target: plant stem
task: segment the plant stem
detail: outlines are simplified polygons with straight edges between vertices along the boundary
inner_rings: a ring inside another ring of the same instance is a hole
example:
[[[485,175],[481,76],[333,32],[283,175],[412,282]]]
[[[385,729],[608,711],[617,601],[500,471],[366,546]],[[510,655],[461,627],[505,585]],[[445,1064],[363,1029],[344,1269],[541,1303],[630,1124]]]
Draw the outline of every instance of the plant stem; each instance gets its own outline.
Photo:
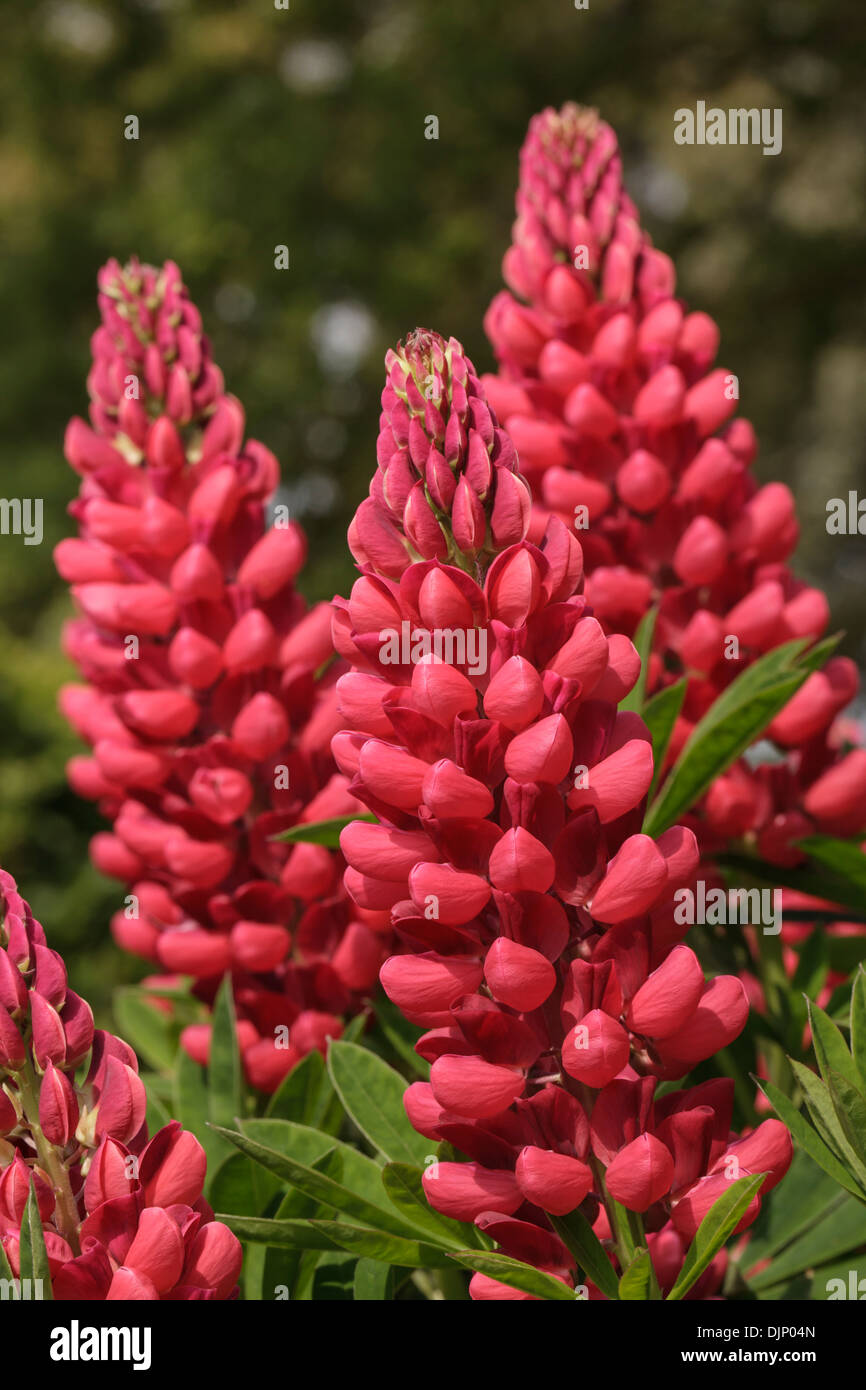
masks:
[[[72,1190],[68,1171],[57,1149],[46,1139],[39,1122],[38,1097],[39,1083],[32,1065],[29,1059],[18,1075],[19,1090],[25,1115],[36,1146],[40,1165],[50,1177],[55,1195],[55,1220],[60,1234],[67,1240],[76,1256],[80,1253],[78,1234],[79,1214]]]

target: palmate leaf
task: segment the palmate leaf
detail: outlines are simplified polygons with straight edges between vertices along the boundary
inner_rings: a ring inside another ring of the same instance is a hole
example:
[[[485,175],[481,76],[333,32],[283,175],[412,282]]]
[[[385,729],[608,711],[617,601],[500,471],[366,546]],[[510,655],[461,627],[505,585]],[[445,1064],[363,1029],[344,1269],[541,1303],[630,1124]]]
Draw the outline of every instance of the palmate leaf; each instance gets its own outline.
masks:
[[[687,1252],[683,1266],[672,1289],[667,1296],[668,1301],[681,1301],[712,1262],[740,1221],[767,1175],[763,1173],[734,1179],[704,1217]]]
[[[809,676],[811,667],[802,659],[807,643],[803,638],[783,645],[764,655],[738,675],[716,700],[695,728],[647,813],[643,828],[645,833],[656,837],[672,825],[705,794],[712,782],[722,773],[753,743]]]

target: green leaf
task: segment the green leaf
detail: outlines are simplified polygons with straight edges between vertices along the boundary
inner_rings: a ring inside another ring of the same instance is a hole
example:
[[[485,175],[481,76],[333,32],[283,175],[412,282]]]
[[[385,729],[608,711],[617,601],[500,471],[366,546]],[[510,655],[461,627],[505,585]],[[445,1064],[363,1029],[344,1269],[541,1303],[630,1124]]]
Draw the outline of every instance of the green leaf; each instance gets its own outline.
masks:
[[[330,1176],[335,1177],[345,1186],[369,1202],[377,1205],[382,1199],[382,1169],[378,1163],[353,1145],[345,1143],[319,1131],[287,1121],[266,1118],[246,1120],[241,1127],[243,1132],[254,1141],[303,1164],[313,1167],[325,1152],[332,1152],[340,1157],[340,1173],[331,1172]]]
[[[823,666],[838,646],[845,634],[840,630],[812,646],[798,658],[797,663],[800,667],[805,667],[810,673],[819,669]]]
[[[828,836],[808,836],[798,841],[797,846],[825,869],[857,885],[866,900],[866,857],[858,844]]]
[[[675,725],[681,711],[687,689],[688,681],[684,678],[676,683],[661,690],[646,703],[642,711],[642,716],[651,734],[655,770],[649,793],[650,801],[654,797],[663,769],[666,756]]]
[[[806,866],[790,869],[775,864],[771,865],[749,855],[728,851],[715,856],[717,864],[739,875],[746,875],[775,887],[786,887],[818,899],[831,901],[862,916],[866,911],[866,898],[857,886],[826,871]],[[843,960],[852,952],[856,952],[848,969],[853,968],[863,956],[864,944],[862,936],[828,940],[827,945],[830,968],[844,970]],[[822,910],[816,907],[815,911],[818,916]]]
[[[339,1211],[344,1212],[376,1228],[403,1236],[413,1234],[403,1221],[394,1216],[392,1212],[373,1204],[338,1182],[265,1145],[255,1142],[247,1134],[218,1128],[217,1133],[264,1167],[311,1198]]]
[[[846,1191],[866,1202],[866,1191],[860,1188],[843,1165],[817,1132],[800,1113],[793,1103],[778,1087],[767,1081],[759,1081],[757,1083],[795,1139],[809,1156]]]
[[[861,965],[856,974],[852,989],[850,1009],[850,1032],[852,1055],[862,1083],[866,1086],[866,972]]]
[[[376,998],[374,1006],[377,1019],[382,1032],[396,1054],[400,1057],[424,1080],[429,1080],[430,1064],[415,1051],[415,1044],[423,1034],[423,1030],[409,1023],[393,1003],[382,993]]]
[[[748,1279],[749,1286],[757,1291],[771,1286],[805,1270],[811,1269],[849,1251],[856,1250],[866,1242],[866,1210],[852,1198],[846,1198],[841,1205],[827,1215],[825,1219],[817,1223],[776,1257],[768,1268]]]
[[[314,1219],[309,1223],[316,1229],[328,1235],[336,1244],[358,1256],[389,1264],[412,1268],[447,1268],[449,1256],[441,1250],[414,1237],[393,1234],[384,1230],[359,1227],[333,1220]]]
[[[668,1301],[681,1301],[708,1267],[744,1215],[753,1197],[764,1181],[766,1174],[758,1174],[735,1179],[716,1201],[703,1219],[690,1246],[680,1273],[668,1296]]]
[[[847,1300],[852,1297],[859,1299],[862,1295],[859,1286],[855,1293],[852,1289],[852,1272],[855,1284],[860,1285],[861,1273],[859,1267],[852,1271],[852,1261],[850,1254],[842,1259],[823,1265],[812,1272],[811,1266],[806,1275],[799,1276],[808,1280],[808,1274],[812,1275],[811,1284],[808,1288],[805,1297],[814,1301],[835,1301],[841,1297]],[[835,1287],[831,1293],[830,1285],[833,1280],[842,1280],[844,1291],[841,1295]]]
[[[275,842],[294,843],[311,843],[335,849],[339,847],[339,835],[344,828],[355,821],[375,822],[377,818],[371,814],[359,814],[350,816],[332,818],[313,823],[300,823],[270,838]]]
[[[861,1165],[866,1165],[866,1098],[861,1091],[851,1084],[847,1078],[841,1075],[835,1069],[831,1069],[828,1083],[828,1087],[834,1109],[848,1141],[855,1152]],[[866,1166],[860,1166],[856,1171],[856,1176],[866,1178]]]
[[[231,976],[226,974],[219,988],[213,1008],[211,1041],[208,1064],[208,1111],[210,1121],[216,1125],[230,1126],[242,1112],[242,1071],[240,1053],[237,1040],[236,1021]]]
[[[789,1171],[781,1182],[763,1199],[760,1214],[750,1229],[748,1244],[739,1261],[746,1270],[773,1256],[825,1217],[828,1211],[849,1199],[828,1174],[822,1171],[802,1148],[797,1147]]]
[[[716,778],[734,763],[767,726],[807,679],[808,671],[797,671],[756,689],[752,680],[745,695],[740,689],[741,698],[720,717],[717,707],[768,658],[763,658],[737,677],[696,726],[646,816],[643,832],[656,838],[679,820],[682,815],[699,801]]]
[[[654,632],[659,610],[654,607],[645,613],[635,632],[633,643],[640,657],[640,672],[636,684],[620,703],[619,708],[624,711],[642,712],[644,703],[649,659],[651,654]]]
[[[445,1248],[464,1249],[475,1228],[469,1224],[451,1220],[441,1215],[430,1206],[426,1198],[422,1183],[422,1173],[419,1168],[401,1163],[388,1163],[382,1171],[382,1182],[389,1198],[397,1210],[408,1222],[422,1230],[428,1238]]]
[[[289,1120],[310,1125],[319,1089],[326,1077],[324,1060],[319,1050],[312,1050],[305,1055],[284,1078],[276,1092],[269,1099],[265,1112],[267,1117]],[[328,1080],[328,1090],[332,1089]]]
[[[619,1300],[618,1279],[605,1250],[589,1223],[578,1209],[565,1216],[549,1216],[551,1225],[575,1258],[580,1268],[610,1300]]]
[[[324,1059],[316,1049],[304,1056],[286,1077],[267,1105],[266,1116],[294,1121],[331,1134],[338,1133],[343,1121],[344,1111],[326,1069]]]
[[[127,1041],[147,1064],[158,1070],[169,1070],[173,1067],[178,1047],[177,1028],[171,1017],[166,1016],[149,1001],[144,991],[134,987],[117,988],[113,996],[113,1009],[119,1035]]]
[[[828,965],[825,934],[820,931],[813,931],[807,937],[800,951],[795,971],[791,981],[792,989],[814,998],[823,986],[828,970]],[[785,920],[790,920],[790,913],[784,912]]]
[[[214,1208],[245,1216],[256,1216],[262,1211],[267,1201],[280,1189],[277,1180],[258,1166],[251,1163],[246,1156],[237,1152],[231,1152],[215,1169],[210,1179],[208,1200]],[[267,1191],[263,1191],[265,1182],[269,1185]]]
[[[653,1268],[648,1249],[639,1246],[633,1259],[619,1281],[619,1299],[626,1301],[648,1301],[651,1294]]]
[[[362,1256],[355,1265],[353,1288],[355,1301],[392,1301],[394,1294],[394,1285],[393,1266]]]
[[[340,1249],[312,1256],[306,1255],[301,1258],[316,1258],[316,1265],[310,1295],[311,1301],[339,1301],[352,1302],[354,1295],[353,1283],[355,1266],[357,1262],[353,1256]]]
[[[156,1074],[152,1073],[141,1073],[141,1078],[146,1090],[147,1096],[146,1121],[149,1132],[153,1134],[170,1122],[173,1117],[170,1109],[158,1095],[155,1087],[151,1084]]]
[[[44,1301],[53,1301],[50,1269],[46,1249],[42,1222],[39,1212],[34,1181],[31,1177],[28,1199],[22,1215],[19,1239],[19,1277],[21,1281],[31,1280],[31,1297]]]
[[[337,1041],[331,1044],[328,1054],[328,1067],[334,1085],[349,1116],[374,1147],[390,1160],[423,1166],[430,1149],[430,1142],[416,1132],[407,1118],[403,1103],[407,1082],[383,1060],[367,1050],[352,1043]]]
[[[210,1178],[221,1162],[231,1151],[209,1126],[208,1093],[205,1070],[181,1048],[177,1054],[174,1076],[174,1114],[184,1128],[193,1132],[206,1151],[208,1162],[208,1174],[206,1194],[210,1191]]]
[[[6,1253],[5,1247],[0,1242],[0,1279],[14,1281],[14,1275]]]
[[[541,1300],[575,1302],[574,1290],[552,1276],[536,1268],[496,1251],[488,1252],[464,1251],[447,1256],[452,1260],[476,1272],[482,1273],[507,1285],[528,1293]]]
[[[330,1250],[339,1247],[322,1231],[313,1227],[309,1220],[278,1220],[223,1213],[215,1218],[224,1223],[243,1241],[294,1250],[305,1249]]]
[[[833,1069],[846,1079],[852,1087],[857,1088],[859,1084],[859,1074],[840,1030],[820,1007],[812,1001],[808,1001],[809,1019],[815,1053],[822,1076],[827,1082],[829,1070]]]
[[[718,721],[722,721],[753,694],[796,670],[809,672],[811,668],[806,650],[810,639],[798,638],[774,648],[744,669],[716,699],[709,712]]]
[[[816,1129],[835,1155],[859,1182],[866,1184],[866,1169],[851,1144],[835,1107],[829,1087],[816,1076],[809,1068],[789,1057],[790,1065],[804,1094],[811,1119]]]

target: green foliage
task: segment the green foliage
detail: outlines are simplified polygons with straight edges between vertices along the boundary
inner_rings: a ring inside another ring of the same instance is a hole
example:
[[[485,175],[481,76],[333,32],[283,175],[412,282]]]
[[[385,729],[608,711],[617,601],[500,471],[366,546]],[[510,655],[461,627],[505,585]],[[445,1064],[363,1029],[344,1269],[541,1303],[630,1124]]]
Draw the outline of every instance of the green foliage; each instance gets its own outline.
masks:
[[[809,1003],[809,1020],[820,1077],[795,1059],[790,1059],[809,1117],[805,1116],[790,1099],[771,1083],[763,1083],[762,1088],[799,1145],[839,1186],[866,1204],[866,1070],[863,1053],[863,1022],[866,1015],[866,972],[861,964],[852,983],[848,1019],[849,1047],[841,1030],[818,1004]]]
[[[19,1237],[19,1277],[22,1281],[31,1280],[36,1289],[41,1286],[41,1297],[43,1301],[49,1301],[53,1299],[50,1271],[41,1218],[39,1212],[35,1184],[31,1180],[28,1198],[22,1215]]]
[[[732,1181],[703,1218],[688,1250],[681,1270],[674,1285],[667,1296],[668,1301],[680,1301],[706,1270],[740,1222],[761,1186],[766,1174],[744,1176]]]
[[[490,1243],[475,1227],[440,1216],[426,1201],[421,1180],[430,1145],[410,1125],[401,1101],[407,1081],[375,1054],[348,1041],[330,1043],[327,1069],[305,1058],[303,1079],[290,1088],[291,1076],[271,1102],[269,1116],[244,1119],[232,1128],[211,1125],[214,1136],[230,1151],[211,1177],[210,1197],[250,1252],[264,1246],[270,1259],[274,1252],[291,1252],[295,1259],[289,1273],[293,1298],[308,1287],[310,1252],[343,1251],[355,1257],[361,1270],[352,1285],[357,1297],[408,1296],[399,1279],[387,1279],[370,1265],[417,1271],[411,1278],[453,1281],[451,1259],[485,1250]],[[282,1116],[286,1113],[328,1116],[328,1131]],[[324,1096],[339,1100],[339,1114],[335,1124],[330,1102]],[[356,1143],[359,1135],[372,1151],[368,1154]],[[456,1297],[465,1296],[465,1286],[460,1284]],[[350,1142],[338,1136],[345,1129]]]
[[[798,5],[795,27],[745,0],[707,9],[666,0],[647,6],[600,4],[578,14],[570,4],[377,6],[350,0],[278,10],[257,0],[216,0],[208,5],[19,6],[5,33],[6,113],[0,150],[0,205],[8,240],[0,280],[3,320],[15,325],[14,346],[0,361],[0,421],[5,448],[3,496],[43,498],[45,537],[39,547],[0,537],[0,850],[105,1027],[112,985],[139,980],[147,968],[116,951],[107,924],[123,895],[88,866],[87,843],[101,816],[67,791],[64,767],[79,745],[55,711],[57,688],[75,675],[60,651],[59,628],[72,607],[52,565],[52,546],[73,529],[65,510],[79,482],[61,456],[65,422],[87,408],[88,340],[96,325],[95,272],[109,255],[178,260],[230,386],[246,407],[251,432],[279,454],[293,511],[310,533],[310,559],[301,584],[313,599],[347,591],[352,571],[341,537],[371,475],[384,349],[418,322],[461,337],[480,371],[493,366],[480,321],[501,280],[500,259],[509,239],[519,147],[532,113],[570,98],[599,106],[620,134],[627,180],[655,242],[678,261],[678,293],[719,320],[725,361],[749,384],[747,412],[758,428],[765,477],[794,477],[802,514],[801,567],[826,581],[851,654],[864,632],[859,585],[850,581],[861,538],[828,537],[823,523],[828,477],[840,495],[856,483],[856,446],[866,424],[857,284],[866,250],[866,221],[858,213],[861,62],[848,37],[859,19],[858,0],[839,0],[830,18],[815,0]],[[781,161],[761,160],[752,148],[673,148],[669,93],[678,90],[685,105],[713,90],[722,106],[765,104],[740,89],[772,66],[776,97],[798,129]],[[357,361],[335,367],[320,349],[322,311],[343,303],[371,316]],[[297,80],[307,43],[325,46],[320,85]],[[275,271],[273,247],[290,245],[291,270]],[[128,111],[140,116],[140,140],[122,138]],[[440,140],[423,139],[426,113],[439,116]],[[810,54],[810,84],[799,84],[803,53]],[[743,207],[748,207],[749,255],[743,253]]]
[[[807,651],[807,640],[798,639],[771,650],[743,670],[718,697],[694,729],[676,762],[665,778],[645,817],[643,831],[655,838],[672,826],[701,799],[716,778],[726,771],[761,734],[802,685],[815,667],[815,653]],[[832,644],[824,644],[820,658],[824,661],[832,649]]]

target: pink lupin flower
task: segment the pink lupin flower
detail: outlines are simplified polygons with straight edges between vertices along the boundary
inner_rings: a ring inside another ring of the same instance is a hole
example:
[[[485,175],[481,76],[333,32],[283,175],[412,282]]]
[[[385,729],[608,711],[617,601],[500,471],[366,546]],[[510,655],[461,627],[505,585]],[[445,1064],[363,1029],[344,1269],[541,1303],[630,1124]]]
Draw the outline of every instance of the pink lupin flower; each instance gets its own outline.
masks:
[[[537,542],[553,514],[580,536],[587,574],[585,595],[606,634],[632,634],[647,609],[658,606],[647,692],[686,676],[688,689],[667,757],[673,760],[718,694],[750,663],[784,641],[819,638],[830,619],[825,595],[796,578],[787,565],[799,531],[792,492],[781,482],[759,486],[751,470],[758,446],[751,424],[737,415],[737,376],[715,364],[720,332],[708,314],[690,311],[676,294],[674,266],[653,246],[623,185],[622,161],[614,132],[594,111],[570,103],[534,116],[522,149],[512,242],[502,262],[508,288],[495,296],[484,322],[499,362],[499,374],[482,379],[490,403],[511,435],[534,495],[529,537]],[[837,717],[858,691],[857,669],[848,658],[835,657],[809,678],[768,728],[782,759],[777,766],[756,768],[743,761],[704,799],[693,822],[706,856],[748,832],[764,859],[790,866],[801,860],[795,841],[815,831],[846,836],[866,832],[866,800],[854,789],[860,748],[853,748]]]
[[[517,471],[513,444],[492,418],[472,365],[455,338],[446,341],[437,334],[419,328],[386,357],[387,381],[382,396],[382,415],[377,449],[378,465],[368,500],[360,505],[349,531],[350,546],[358,563],[371,563],[383,576],[398,577],[414,559],[449,559],[457,555],[476,562],[526,535],[531,496]]]
[[[342,890],[339,857],[317,845],[282,845],[273,838],[299,822],[349,813],[358,808],[328,750],[337,727],[335,674],[316,675],[332,656],[327,605],[308,611],[293,585],[307,552],[301,528],[281,518],[266,526],[266,503],[280,480],[277,459],[261,444],[245,438],[240,402],[225,393],[198,315],[172,262],[157,270],[134,261],[124,268],[112,260],[99,274],[101,325],[93,337],[90,424],[75,419],[67,430],[66,455],[83,480],[71,510],[79,532],[56,547],[57,568],[70,583],[81,616],[66,625],[65,646],[87,683],[63,690],[61,708],[93,753],[70,761],[72,788],[98,802],[112,829],[95,835],[90,852],[98,869],[128,885],[134,906],[116,912],[111,928],[120,946],[154,962],[162,973],[192,975],[198,997],[210,1003],[223,972],[233,973],[248,1079],[271,1091],[306,1048],[275,1048],[274,1028],[301,1023],[310,1012],[341,1016],[356,1012],[375,979],[384,951],[378,914],[353,909]],[[46,1060],[60,1061],[56,1021],[47,1000],[38,1020]],[[183,1035],[186,1047],[204,1061],[208,1047],[207,1027]],[[0,1019],[0,1048],[9,1031]],[[349,929],[351,947],[337,949]]]
[[[610,1166],[619,1198],[634,1212],[651,1211],[653,1230],[672,1226],[676,1199],[695,1205],[694,1184],[709,1177],[722,1150],[703,1149],[696,1171],[683,1178],[661,1126],[674,1106],[653,1102],[657,1080],[674,1080],[739,1035],[748,1010],[742,984],[730,976],[706,982],[696,957],[670,930],[672,894],[697,874],[699,853],[693,832],[676,826],[655,842],[639,831],[653,770],[648,732],[640,719],[616,708],[638,676],[639,663],[627,638],[607,635],[584,597],[581,546],[558,517],[551,517],[537,545],[521,538],[483,554],[472,536],[465,552],[447,522],[448,551],[412,560],[409,519],[389,513],[389,548],[364,547],[351,597],[334,603],[334,643],[354,668],[337,682],[339,706],[347,726],[332,742],[354,795],[375,813],[378,824],[351,823],[341,834],[346,889],[359,906],[387,912],[401,949],[380,970],[384,990],[410,1021],[426,1029],[416,1048],[431,1064],[430,1083],[414,1083],[406,1092],[406,1113],[421,1134],[450,1143],[470,1161],[440,1163],[423,1178],[429,1203],[448,1216],[478,1222],[506,1251],[573,1283],[573,1258],[546,1224],[545,1212],[563,1215],[588,1201],[596,1224],[606,1219],[591,1159]],[[729,1130],[732,1088],[694,1100],[700,1122]],[[596,1106],[610,1110],[603,1153],[591,1146]],[[475,1276],[473,1297],[512,1297],[493,1281]],[[614,1112],[604,1098],[624,1087],[628,1098]],[[452,647],[435,646],[448,630]],[[674,1092],[685,1108],[691,1093]]]
[[[35,1192],[55,1299],[95,1301],[129,1298],[152,1300],[226,1299],[236,1296],[242,1249],[233,1233],[216,1221],[202,1195],[206,1166],[205,1154],[195,1137],[173,1122],[149,1140],[145,1120],[146,1097],[134,1052],[120,1039],[94,1028],[89,1009],[67,986],[63,960],[46,946],[44,933],[7,872],[0,872],[0,979],[16,977],[15,1004],[19,1035],[27,1039],[21,1055],[0,1055],[2,1148],[0,1180],[0,1243],[15,1278],[19,1276],[19,1230],[31,1189]],[[51,1008],[67,1044],[64,1057],[47,1058],[37,1035],[43,1008]],[[92,1056],[85,1080],[76,1081],[76,1065],[88,1051]],[[48,1005],[39,985],[51,996]]]

